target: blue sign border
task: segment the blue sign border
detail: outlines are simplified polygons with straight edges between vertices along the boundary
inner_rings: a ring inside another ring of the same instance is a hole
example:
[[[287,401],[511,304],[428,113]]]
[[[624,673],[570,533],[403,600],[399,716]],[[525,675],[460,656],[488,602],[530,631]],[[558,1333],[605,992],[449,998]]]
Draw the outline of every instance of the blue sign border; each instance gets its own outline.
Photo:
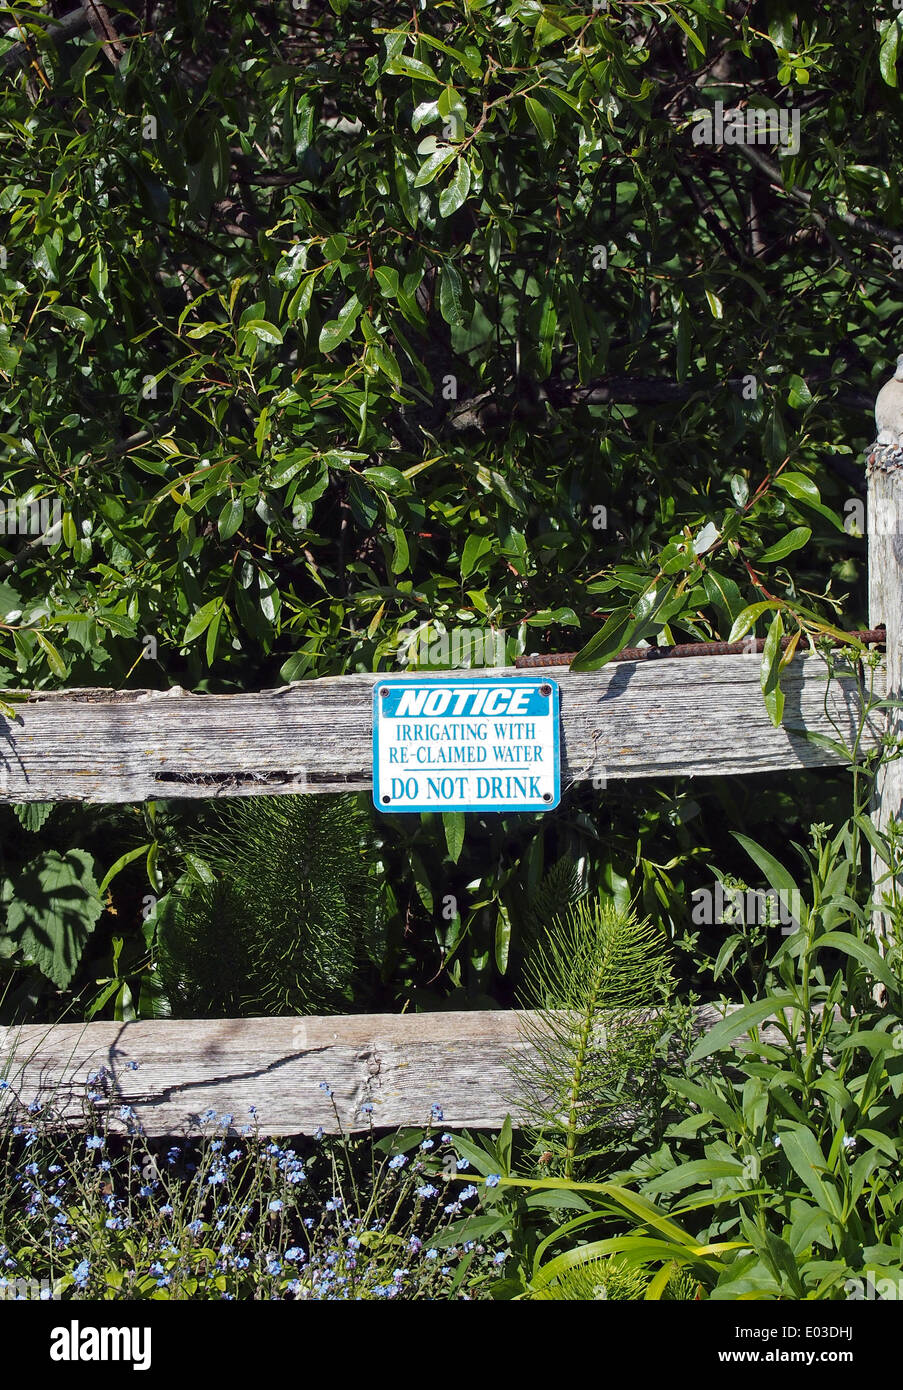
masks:
[[[489,676],[477,677],[464,673],[450,672],[442,677],[432,676],[397,678],[388,677],[379,679],[374,683],[372,699],[372,795],[375,808],[384,814],[408,814],[448,810],[494,814],[516,812],[523,814],[543,813],[557,808],[561,797],[560,774],[560,693],[558,683],[544,674],[540,676],[496,677]],[[413,687],[446,688],[450,685],[468,685],[479,686],[484,684],[512,686],[550,686],[552,703],[554,779],[552,800],[540,806],[528,806],[515,802],[488,806],[484,803],[472,803],[461,805],[422,805],[388,806],[380,804],[378,748],[378,714],[380,691],[384,688],[408,688]]]

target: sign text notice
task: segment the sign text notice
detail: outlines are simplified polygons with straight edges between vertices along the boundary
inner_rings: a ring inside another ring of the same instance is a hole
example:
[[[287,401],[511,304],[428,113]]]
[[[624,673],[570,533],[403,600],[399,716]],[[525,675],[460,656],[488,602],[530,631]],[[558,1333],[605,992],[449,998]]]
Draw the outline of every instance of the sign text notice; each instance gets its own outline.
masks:
[[[557,684],[545,678],[443,678],[383,680],[374,687],[373,800],[382,811],[405,812],[450,809],[469,811],[543,811],[557,806],[560,798],[559,693]]]

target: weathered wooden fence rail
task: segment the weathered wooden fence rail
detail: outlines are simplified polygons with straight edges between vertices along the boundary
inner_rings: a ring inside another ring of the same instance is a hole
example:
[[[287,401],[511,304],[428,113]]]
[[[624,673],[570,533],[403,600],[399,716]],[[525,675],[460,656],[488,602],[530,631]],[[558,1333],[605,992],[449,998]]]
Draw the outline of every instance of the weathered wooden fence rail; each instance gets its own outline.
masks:
[[[0,719],[0,800],[124,802],[173,797],[203,797],[359,790],[371,787],[371,690],[380,675],[364,674],[314,680],[253,694],[195,695],[176,689],[165,692],[91,690],[39,693],[17,707],[17,720]],[[786,697],[784,726],[774,729],[765,710],[760,687],[760,656],[755,654],[653,662],[615,662],[592,674],[550,669],[561,688],[562,784],[665,776],[742,775],[828,765],[838,759],[806,737],[806,731],[853,740],[861,706],[857,676],[852,672],[826,685],[826,667],[818,656],[793,660],[782,679]],[[524,674],[508,669],[478,672],[503,679]],[[874,722],[862,743],[869,747],[881,734]],[[461,671],[433,673],[460,681]]]
[[[434,1103],[442,1107],[442,1124],[450,1128],[499,1126],[510,1111],[519,1120],[512,1064],[532,1047],[526,1025],[532,1016],[515,1010],[394,1015],[38,1025],[0,1031],[0,1073],[9,1079],[12,1089],[0,1093],[0,1113],[36,1099],[64,1125],[77,1125],[96,1107],[87,1098],[106,1089],[108,1125],[113,1131],[128,1129],[119,1107],[130,1105],[148,1136],[179,1134],[203,1124],[207,1110],[233,1117],[234,1125],[254,1124],[265,1134],[367,1130],[371,1121],[360,1107],[372,1103],[372,1124],[382,1127],[427,1123]],[[696,1031],[708,1031],[722,1016],[714,1006],[697,1009]],[[780,1036],[768,1024],[763,1032],[770,1041]],[[105,1081],[91,1080],[103,1068]]]

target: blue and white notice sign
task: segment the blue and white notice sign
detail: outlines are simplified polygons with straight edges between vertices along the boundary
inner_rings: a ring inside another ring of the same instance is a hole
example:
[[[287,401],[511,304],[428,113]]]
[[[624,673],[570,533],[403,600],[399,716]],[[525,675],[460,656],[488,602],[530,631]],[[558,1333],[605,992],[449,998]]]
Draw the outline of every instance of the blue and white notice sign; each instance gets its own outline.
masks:
[[[541,811],[555,808],[560,802],[559,693],[558,683],[545,678],[432,678],[382,679],[374,686],[373,745],[374,804],[385,812],[418,812],[426,810],[493,811]]]

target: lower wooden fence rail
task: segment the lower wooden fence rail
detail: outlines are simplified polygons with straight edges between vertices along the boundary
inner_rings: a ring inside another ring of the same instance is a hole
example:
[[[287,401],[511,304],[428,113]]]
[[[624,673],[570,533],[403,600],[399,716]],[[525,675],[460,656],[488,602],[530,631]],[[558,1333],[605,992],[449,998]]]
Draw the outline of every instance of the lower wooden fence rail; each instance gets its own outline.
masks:
[[[110,1129],[125,1132],[130,1122],[119,1110],[128,1105],[148,1136],[178,1135],[204,1124],[207,1112],[231,1116],[235,1128],[251,1123],[266,1135],[367,1130],[371,1122],[378,1127],[427,1124],[433,1105],[440,1105],[445,1128],[497,1128],[510,1112],[515,1123],[524,1118],[516,1104],[517,1084],[511,1066],[534,1046],[529,1037],[536,1018],[524,1010],[387,1015],[35,1025],[0,1030],[0,1074],[10,1081],[10,1090],[0,1092],[0,1116],[37,1100],[46,1118],[72,1128],[100,1110]],[[714,1005],[705,1005],[696,1010],[696,1032],[709,1031],[723,1016]],[[781,1035],[768,1023],[761,1032],[770,1041]],[[365,1103],[374,1106],[370,1118],[361,1108]]]

